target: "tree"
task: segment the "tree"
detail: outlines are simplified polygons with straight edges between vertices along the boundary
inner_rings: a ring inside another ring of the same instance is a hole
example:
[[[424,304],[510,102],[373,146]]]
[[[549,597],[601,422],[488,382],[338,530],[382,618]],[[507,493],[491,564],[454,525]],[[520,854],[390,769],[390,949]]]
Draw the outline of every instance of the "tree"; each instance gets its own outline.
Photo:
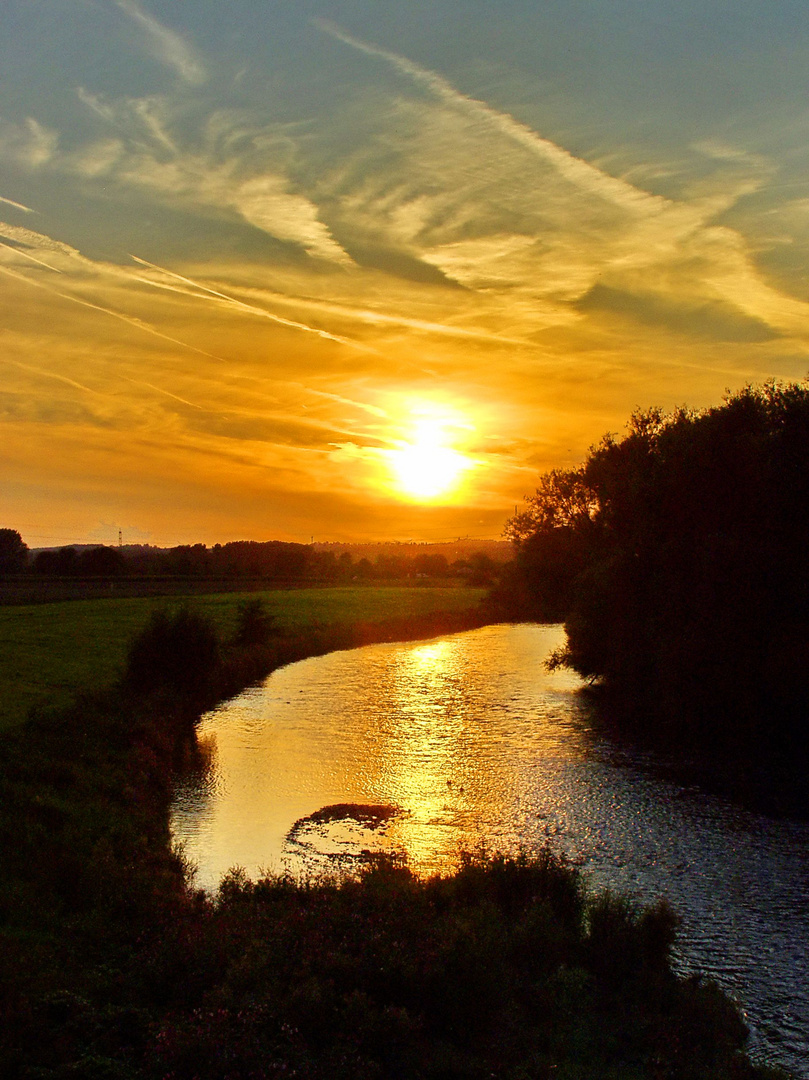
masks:
[[[22,539],[20,533],[9,528],[1,528],[0,533],[0,575],[23,573],[27,565],[28,555],[28,548]]]
[[[587,479],[584,466],[573,470],[553,470],[541,477],[534,494],[525,498],[526,508],[507,521],[505,534],[516,546],[515,562],[507,573],[499,594],[520,617],[534,617],[542,620],[559,621],[565,618],[571,606],[574,583],[585,568],[598,531],[597,521],[600,508],[596,493]]]
[[[123,555],[117,549],[107,546],[100,546],[81,552],[78,558],[77,569],[78,574],[96,577],[110,577],[117,576],[123,573],[125,569],[125,563]]]
[[[64,547],[57,550],[47,550],[38,552],[34,559],[34,571],[38,574],[63,577],[76,575],[78,572],[79,558],[77,550],[72,547]]]
[[[594,492],[585,475],[585,468],[573,470],[553,470],[541,476],[534,495],[525,497],[526,509],[508,520],[504,535],[518,545],[531,537],[559,528],[581,528],[593,520],[598,510],[598,502]]]
[[[239,605],[237,613],[237,624],[233,642],[240,647],[249,647],[265,645],[276,631],[274,627],[275,617],[268,611],[264,600],[259,597],[255,597],[242,601]]]
[[[614,695],[637,702],[636,712],[655,725],[692,736],[748,745],[761,738],[784,753],[809,747],[809,725],[804,721],[809,700],[809,575],[806,569],[809,531],[809,383],[784,385],[772,383],[728,396],[722,405],[698,413],[682,409],[665,416],[658,408],[632,416],[625,438],[605,437],[578,470],[546,473],[524,511],[510,520],[506,529],[517,545],[516,586],[537,608],[564,617],[569,646],[561,659],[585,676],[597,678]]]

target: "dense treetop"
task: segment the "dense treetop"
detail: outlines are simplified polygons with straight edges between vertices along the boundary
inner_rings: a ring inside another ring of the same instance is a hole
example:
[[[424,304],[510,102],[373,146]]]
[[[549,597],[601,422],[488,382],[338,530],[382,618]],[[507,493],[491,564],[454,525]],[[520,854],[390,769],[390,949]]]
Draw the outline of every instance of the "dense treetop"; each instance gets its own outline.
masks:
[[[655,409],[634,414],[625,437],[605,436],[578,469],[547,473],[506,530],[517,546],[516,606],[541,617],[565,618],[569,644],[560,660],[613,691],[654,705],[655,723],[732,734],[735,741],[767,727],[768,739],[791,745],[807,743],[802,717],[809,699],[806,683],[809,654],[809,384],[768,384],[729,395],[722,405],[699,412],[681,409],[669,415]]]

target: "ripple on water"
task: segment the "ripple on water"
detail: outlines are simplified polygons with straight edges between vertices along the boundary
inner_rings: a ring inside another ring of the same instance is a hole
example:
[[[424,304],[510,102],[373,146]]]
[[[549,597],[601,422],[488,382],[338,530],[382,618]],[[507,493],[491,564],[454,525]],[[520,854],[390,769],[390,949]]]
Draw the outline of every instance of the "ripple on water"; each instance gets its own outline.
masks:
[[[752,815],[689,786],[667,782],[648,768],[648,762],[593,736],[572,674],[546,672],[541,661],[564,637],[558,626],[494,626],[432,641],[375,646],[306,660],[275,672],[268,680],[207,715],[200,728],[200,760],[176,793],[172,829],[199,870],[198,884],[212,890],[230,866],[241,865],[254,877],[264,869],[298,872],[355,865],[373,851],[403,854],[418,872],[446,871],[457,864],[459,851],[485,843],[492,849],[534,848],[549,842],[580,865],[593,885],[627,892],[645,903],[666,895],[683,917],[677,961],[683,971],[705,970],[742,1003],[752,1028],[754,1052],[809,1078],[809,918],[805,900],[809,878],[809,826]],[[356,807],[396,807],[396,812],[376,819]]]

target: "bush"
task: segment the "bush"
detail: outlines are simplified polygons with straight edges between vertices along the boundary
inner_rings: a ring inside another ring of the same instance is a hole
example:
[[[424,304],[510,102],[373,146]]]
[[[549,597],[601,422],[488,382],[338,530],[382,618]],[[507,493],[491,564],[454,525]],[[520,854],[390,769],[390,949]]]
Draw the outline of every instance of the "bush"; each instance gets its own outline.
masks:
[[[143,694],[162,690],[193,696],[210,689],[214,684],[221,662],[221,651],[219,638],[213,624],[203,616],[184,606],[173,612],[165,611],[156,612],[131,645],[126,666],[124,684],[134,692]]]
[[[275,620],[274,616],[268,612],[264,601],[257,597],[240,602],[237,614],[237,626],[234,638],[234,644],[240,647],[252,647],[266,644],[275,632],[274,624]]]

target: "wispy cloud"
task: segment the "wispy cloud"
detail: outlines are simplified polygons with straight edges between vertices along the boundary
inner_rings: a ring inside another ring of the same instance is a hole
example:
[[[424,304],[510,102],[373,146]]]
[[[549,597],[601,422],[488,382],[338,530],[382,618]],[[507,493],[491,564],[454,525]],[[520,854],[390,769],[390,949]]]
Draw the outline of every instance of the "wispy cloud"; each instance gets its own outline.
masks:
[[[385,135],[384,154],[365,149],[333,175],[333,193],[343,212],[343,232],[359,228],[361,236],[380,235],[500,307],[505,334],[580,321],[579,301],[594,287],[606,284],[639,297],[655,295],[688,308],[713,300],[727,304],[781,333],[807,339],[809,304],[783,294],[766,280],[743,234],[715,220],[768,182],[774,169],[763,157],[710,139],[698,145],[698,152],[731,173],[679,200],[652,194],[570,153],[508,114],[461,92],[443,77],[394,52],[362,40],[325,19],[315,21],[323,31],[362,53],[381,60],[428,94],[424,101],[398,97]]]
[[[205,67],[197,54],[180,35],[169,29],[148,13],[134,0],[115,0],[118,7],[144,31],[154,57],[177,72],[190,85],[199,85],[207,79]]]
[[[422,67],[407,58],[355,37],[327,19],[314,19],[315,25],[333,37],[369,55],[381,58],[446,103],[463,111],[549,163],[566,179],[600,197],[614,202],[624,209],[637,209],[641,211],[649,205],[664,206],[666,201],[607,174],[539,135],[507,113],[500,112],[484,102],[465,95],[438,74]]]
[[[64,155],[57,164],[58,168],[125,189],[138,189],[150,196],[183,208],[209,209],[237,215],[241,220],[276,239],[298,245],[313,257],[349,266],[354,262],[320,219],[317,205],[303,193],[296,190],[284,168],[284,159],[291,151],[290,140],[278,125],[245,125],[237,115],[216,111],[200,131],[202,148],[187,149],[171,131],[171,107],[162,97],[128,98],[112,102],[79,87],[78,97],[94,114],[116,128],[120,138],[104,139]]]
[[[28,117],[21,123],[0,121],[0,154],[16,164],[26,169],[38,169],[50,163],[56,155],[59,141],[58,134],[45,126],[32,117]]]

